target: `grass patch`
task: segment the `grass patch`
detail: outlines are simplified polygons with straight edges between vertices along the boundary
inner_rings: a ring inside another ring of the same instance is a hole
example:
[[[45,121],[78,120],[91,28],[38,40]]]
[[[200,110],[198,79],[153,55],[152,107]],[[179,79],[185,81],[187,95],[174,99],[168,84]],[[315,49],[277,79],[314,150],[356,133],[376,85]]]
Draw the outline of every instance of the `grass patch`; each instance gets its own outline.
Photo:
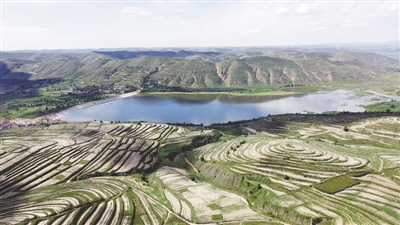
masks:
[[[323,192],[330,194],[334,194],[341,191],[358,184],[360,183],[358,180],[350,178],[349,176],[345,175],[340,175],[342,176],[335,177],[321,183],[314,185],[315,188]]]
[[[90,137],[98,133],[98,131],[94,130],[92,130],[87,133],[83,135],[89,137]]]
[[[387,214],[392,216],[396,218],[400,217],[398,216],[400,215],[395,212],[395,211],[388,207],[384,206],[385,207],[378,207]]]
[[[68,166],[72,165],[72,162],[68,161],[67,161],[63,163],[63,165]]]
[[[19,181],[25,178],[25,176],[24,175],[21,175],[17,176],[15,179],[14,177],[15,181]]]
[[[249,87],[248,92],[254,94],[268,92],[278,91],[279,89],[279,87],[277,86],[270,86],[268,87],[258,87],[250,88]]]
[[[370,96],[374,94],[373,93],[364,91],[359,91],[361,92],[356,92],[355,96],[360,97]]]
[[[90,162],[89,161],[89,160],[82,160],[78,163],[81,164],[85,165]]]
[[[221,131],[223,134],[228,135],[235,135],[239,136],[243,134],[242,131],[242,129],[238,128],[234,129],[230,129]]]
[[[338,111],[324,111],[326,112],[322,112],[322,114],[331,115],[337,115],[341,113]]]
[[[294,148],[294,146],[289,143],[285,145],[287,146],[286,147],[290,148]]]
[[[223,219],[223,215],[221,214],[215,214],[217,215],[212,215],[212,220],[215,220],[213,221],[218,220],[222,220]]]
[[[280,90],[284,91],[300,93],[308,93],[315,92],[319,91],[319,88],[317,87],[289,87],[287,88],[283,88]]]
[[[185,145],[190,145],[191,141],[187,141],[185,142],[178,143],[174,144],[171,144],[160,147],[159,151],[159,155],[164,158],[166,156],[170,153],[175,151],[178,150]]]
[[[188,188],[184,188],[179,190],[181,194],[182,193],[190,191],[188,189]]]
[[[316,114],[315,112],[311,111],[303,110],[303,112],[307,112],[306,113],[311,115]]]
[[[213,203],[207,206],[213,210],[216,210],[221,209],[221,206],[217,205],[219,204]]]
[[[380,102],[373,104],[365,106],[362,106],[369,112],[399,112],[400,110],[400,102],[393,102],[387,101],[389,102]]]
[[[59,180],[62,180],[66,177],[63,175],[59,175],[55,177],[55,178]]]
[[[168,219],[165,224],[178,225],[186,225],[188,224],[184,222],[180,220],[180,219],[173,215],[171,215]]]
[[[366,175],[372,172],[372,170],[361,170],[359,171],[352,171],[346,174],[347,175],[350,177],[361,177]]]
[[[220,132],[224,133],[222,134],[228,135],[232,135],[232,131],[230,130],[224,130]]]
[[[371,146],[383,148],[392,149],[393,147],[379,142],[375,140],[358,139],[344,140],[339,140],[335,137],[332,136],[328,134],[323,134],[321,135],[317,135],[313,136],[313,137],[321,139],[325,139],[333,142],[338,141],[339,144],[350,145],[369,146]]]
[[[394,167],[396,168],[391,168],[383,170],[384,174],[389,177],[393,177],[395,175],[400,176],[400,167]]]
[[[267,223],[264,221],[250,221],[246,222],[241,222],[240,225],[264,225]],[[268,225],[279,225],[282,223],[275,222],[277,223],[273,222],[268,222]],[[320,225],[319,223],[318,225]]]

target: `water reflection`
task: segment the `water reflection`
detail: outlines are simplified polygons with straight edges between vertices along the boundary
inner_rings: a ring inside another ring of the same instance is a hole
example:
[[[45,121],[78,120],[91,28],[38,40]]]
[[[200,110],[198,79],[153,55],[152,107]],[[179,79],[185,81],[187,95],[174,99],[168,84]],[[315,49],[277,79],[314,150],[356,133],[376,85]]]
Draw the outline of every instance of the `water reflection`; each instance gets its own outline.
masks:
[[[94,106],[76,111],[66,116],[62,119],[69,121],[91,121],[95,120],[114,121],[141,121],[181,123],[202,123],[206,125],[213,123],[217,123],[262,117],[263,116],[288,113],[304,113],[305,110],[317,113],[321,113],[325,111],[342,111],[361,112],[365,110],[358,105],[363,105],[370,104],[369,100],[378,96],[372,95],[361,97],[356,97],[354,92],[339,90],[330,92],[320,92],[312,94],[279,98],[264,96],[237,96],[218,94],[211,94],[201,95],[189,94],[181,95],[141,96],[116,100],[113,104],[107,103]]]
[[[175,93],[171,94],[167,94],[155,95],[147,95],[137,96],[137,98],[152,99],[155,97],[165,99],[172,99],[178,102],[183,103],[187,103],[202,104],[211,102],[215,100],[228,103],[235,104],[241,104],[260,103],[271,100],[275,99],[284,98],[281,96],[260,96],[242,95],[220,94],[216,93],[206,94],[195,94],[191,93],[185,94],[177,94]]]

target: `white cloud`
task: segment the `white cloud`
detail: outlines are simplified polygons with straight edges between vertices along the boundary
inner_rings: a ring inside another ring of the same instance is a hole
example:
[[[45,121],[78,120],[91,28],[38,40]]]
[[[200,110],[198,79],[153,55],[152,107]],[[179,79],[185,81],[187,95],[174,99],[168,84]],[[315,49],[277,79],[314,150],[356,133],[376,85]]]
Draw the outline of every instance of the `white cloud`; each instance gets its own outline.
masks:
[[[34,26],[19,26],[7,25],[3,24],[2,28],[2,32],[4,33],[21,34],[29,34],[41,32],[50,32],[51,30],[46,28]]]
[[[278,8],[274,10],[275,14],[280,15],[285,13],[289,11],[289,9],[282,7],[280,8]]]
[[[351,12],[352,11],[348,8],[343,8],[339,10],[339,14],[344,15],[349,15]]]
[[[399,15],[399,3],[394,3],[390,4],[388,3],[383,3],[376,7],[376,9],[374,13],[373,14],[374,16],[379,15],[384,16]]]
[[[319,31],[326,30],[326,27],[313,27],[312,30],[315,31]]]
[[[122,14],[126,16],[135,18],[139,17],[152,16],[153,14],[154,13],[145,10],[139,7],[124,7],[121,12],[122,12]]]
[[[304,14],[310,11],[311,7],[309,5],[305,4],[301,4],[301,5],[297,10],[298,13],[303,14]]]
[[[168,22],[167,25],[170,26],[182,26],[187,25],[190,23],[187,21],[180,21],[176,22]]]
[[[364,27],[368,25],[368,22],[362,21],[351,19],[347,19],[342,25],[341,23],[341,27],[346,27],[355,28]]]
[[[6,49],[71,48],[132,47],[187,46],[243,46],[260,45],[315,44],[335,42],[354,42],[361,41],[368,42],[397,40],[399,31],[399,4],[391,2],[343,2],[323,1],[249,2],[195,2],[191,1],[183,2],[158,2],[93,3],[77,3],[49,4],[44,7],[38,4],[28,3],[17,4],[8,2],[3,4],[3,45]],[[125,29],[128,27],[135,27],[135,29]]]

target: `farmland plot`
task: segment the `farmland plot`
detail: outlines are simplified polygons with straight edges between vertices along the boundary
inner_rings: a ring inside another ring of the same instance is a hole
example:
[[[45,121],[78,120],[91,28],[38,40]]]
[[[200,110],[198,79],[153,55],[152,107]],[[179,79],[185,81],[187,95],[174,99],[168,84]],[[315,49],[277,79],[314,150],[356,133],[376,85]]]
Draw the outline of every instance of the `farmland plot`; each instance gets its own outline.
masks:
[[[321,221],[326,221],[333,224],[400,224],[400,199],[398,170],[400,149],[399,135],[400,119],[389,117],[388,118],[370,119],[356,123],[348,124],[349,131],[345,131],[345,125],[327,125],[301,124],[289,125],[273,130],[274,134],[285,134],[289,132],[292,136],[288,138],[265,136],[253,136],[233,138],[229,141],[214,143],[193,150],[193,156],[198,159],[196,166],[201,167],[200,157],[204,159],[209,167],[213,163],[221,165],[239,176],[251,178],[255,175],[263,176],[260,188],[273,192],[263,204],[275,208],[291,208],[284,213],[293,213],[289,220],[296,221],[311,218],[310,222]]]
[[[336,176],[341,173],[357,168],[365,166],[368,161],[362,158],[346,155],[310,145],[301,140],[287,140],[268,138],[252,137],[248,137],[245,143],[239,146],[239,140],[234,140],[224,143],[216,143],[201,147],[194,151],[195,156],[199,158],[203,157],[207,160],[216,161],[228,164],[234,162],[236,163],[230,167],[232,171],[243,174],[250,173],[254,173],[270,177],[272,181],[277,183],[290,190],[298,189],[301,186],[308,186],[320,182],[324,179]]]
[[[145,216],[151,220],[153,224],[161,224],[166,218],[167,212],[167,208],[140,190],[132,190],[132,188],[137,188],[135,181],[128,178],[120,179],[117,177],[103,177],[89,180],[72,182],[67,184],[38,189],[16,197],[0,200],[0,205],[5,206],[0,213],[0,223],[11,224],[18,224],[23,221],[28,222],[38,222],[51,220],[46,224],[130,224],[134,221],[140,224],[140,216]],[[145,214],[138,215],[137,204],[147,207]],[[140,200],[136,204],[134,199]]]
[[[198,130],[153,123],[125,123],[103,124],[99,122],[60,124],[48,126],[34,126],[0,131],[0,224],[187,224],[393,224],[400,224],[400,157],[400,120],[394,117],[368,119],[358,122],[346,124],[332,124],[288,122],[272,130],[256,131],[259,135],[222,137],[219,141],[187,151],[174,146],[187,145],[196,136],[214,132],[211,130]],[[167,159],[158,156],[160,146],[173,146],[167,151],[178,154],[175,158]],[[256,124],[248,129],[254,129],[261,126]],[[176,164],[182,168],[169,167]]]
[[[157,171],[156,176],[172,191],[166,190],[165,193],[166,197],[173,207],[174,211],[180,211],[180,214],[186,218],[191,218],[192,216],[194,222],[205,223],[213,221],[213,215],[222,215],[222,221],[257,220],[272,221],[272,219],[263,216],[252,210],[241,196],[218,189],[207,183],[201,182],[193,182],[183,173],[170,167],[163,167]],[[193,212],[189,209],[193,207]],[[192,207],[188,207],[189,204]]]
[[[0,156],[1,160],[0,164],[1,168],[0,193],[1,197],[14,195],[21,191],[27,191],[39,187],[69,180],[81,179],[86,176],[94,176],[99,172],[107,174],[117,173],[121,174],[149,168],[157,162],[158,141],[118,136],[112,133],[122,127],[130,128],[131,124],[114,125],[91,122],[83,126],[78,124],[59,124],[46,127],[32,127],[21,129],[19,133],[12,130],[2,132],[1,140],[3,152]],[[173,131],[173,127],[165,125],[144,124],[153,129],[145,129],[141,132],[137,132],[136,136],[144,136],[153,137],[156,127],[160,133],[155,139],[160,140],[168,136],[169,132]],[[80,128],[74,134],[72,129],[76,127]],[[46,133],[52,134],[50,138],[42,135]],[[149,135],[145,130],[151,130]],[[63,129],[68,125],[68,130]]]
[[[153,224],[162,224],[167,218],[170,213],[174,213],[176,219],[186,219],[166,206],[167,202],[166,198],[153,199],[150,194],[152,189],[128,178],[120,179],[103,177],[107,175],[124,175],[133,171],[150,168],[157,162],[159,141],[167,138],[171,134],[177,131],[176,127],[160,124],[146,124],[141,125],[123,124],[102,124],[92,123],[61,124],[44,127],[31,127],[1,131],[0,176],[0,204],[2,208],[0,215],[0,223],[11,224],[18,224],[23,221],[41,224],[130,224],[134,222],[140,224],[149,221]],[[190,208],[185,203],[182,207],[185,215],[190,220]],[[130,136],[120,136],[125,134]],[[99,178],[89,178],[95,176]]]

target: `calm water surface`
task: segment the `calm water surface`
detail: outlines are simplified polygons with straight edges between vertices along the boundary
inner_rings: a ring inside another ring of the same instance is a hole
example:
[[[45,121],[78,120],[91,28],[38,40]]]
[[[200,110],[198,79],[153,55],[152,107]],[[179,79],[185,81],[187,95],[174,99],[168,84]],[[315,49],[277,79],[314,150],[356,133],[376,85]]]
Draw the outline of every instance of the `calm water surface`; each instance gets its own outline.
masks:
[[[193,95],[194,94],[178,95],[142,96],[138,96],[117,100],[83,109],[76,111],[62,118],[64,120],[72,122],[100,120],[107,121],[146,121],[166,123],[184,122],[208,125],[212,123],[218,123],[256,118],[269,115],[291,113],[305,113],[304,110],[320,113],[327,111],[340,111],[361,112],[366,111],[358,105],[364,105],[371,104],[370,99],[378,97],[375,95],[370,95],[362,97],[357,97],[353,91],[338,90],[330,92],[320,92],[298,96],[276,98],[261,96],[254,96],[248,97],[219,94]]]

